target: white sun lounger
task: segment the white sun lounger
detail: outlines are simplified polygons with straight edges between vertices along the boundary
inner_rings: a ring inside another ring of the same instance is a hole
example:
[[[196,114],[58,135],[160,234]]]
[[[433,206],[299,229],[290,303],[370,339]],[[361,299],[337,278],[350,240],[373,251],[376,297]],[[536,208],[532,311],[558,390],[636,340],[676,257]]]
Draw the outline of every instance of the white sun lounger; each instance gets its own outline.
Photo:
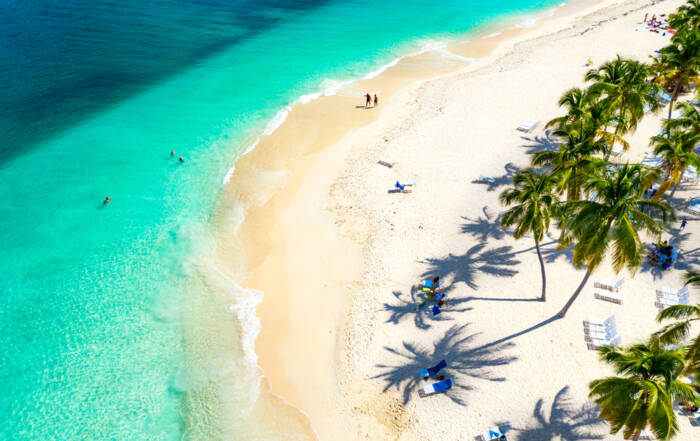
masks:
[[[596,326],[603,327],[607,329],[612,329],[616,327],[615,316],[611,314],[611,316],[604,320],[592,317],[588,317],[587,321],[584,321],[584,325],[588,324],[590,326]]]
[[[622,155],[624,152],[625,151],[623,145],[619,143],[614,143],[613,147],[612,148],[611,153],[616,156]]]
[[[492,184],[496,182],[496,179],[492,177],[488,177],[483,175],[480,175],[479,180],[480,182],[484,182]]]
[[[688,166],[686,170],[683,173],[681,179],[685,181],[697,181],[698,179],[697,169],[696,168],[692,166]]]
[[[625,280],[626,279],[622,278],[616,282],[604,281],[597,281],[594,283],[594,287],[616,292],[619,291]]]
[[[539,121],[535,120],[529,120],[524,122],[517,127],[517,130],[528,133],[532,131],[539,123]]]
[[[649,428],[645,428],[645,429],[641,431],[638,439],[641,440],[654,440],[656,439],[654,434],[653,433]]]
[[[397,165],[397,161],[386,159],[380,159],[378,162],[378,164],[383,165],[389,168],[392,168],[396,163]]]
[[[454,383],[452,377],[442,381],[427,385],[422,388],[424,395],[430,395],[436,393],[443,392],[448,390],[452,387]]]
[[[616,292],[610,291],[606,291],[600,292],[596,291],[594,295],[595,298],[598,299],[607,301],[618,304],[623,304],[623,296]]]
[[[673,289],[665,287],[660,288],[662,289],[657,290],[657,294],[664,296],[672,296],[679,297],[683,295],[689,291],[687,286],[684,287],[680,289]]]

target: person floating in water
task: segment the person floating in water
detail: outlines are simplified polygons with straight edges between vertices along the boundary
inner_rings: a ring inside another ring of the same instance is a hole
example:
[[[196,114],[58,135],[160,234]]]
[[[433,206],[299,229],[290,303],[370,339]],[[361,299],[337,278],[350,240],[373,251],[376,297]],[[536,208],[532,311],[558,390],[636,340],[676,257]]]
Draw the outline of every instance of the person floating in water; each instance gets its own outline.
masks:
[[[366,100],[365,108],[368,108],[370,105],[372,101],[372,96],[368,93],[367,92],[365,96]]]
[[[175,156],[176,153],[173,149],[170,153],[170,156]]]
[[[378,98],[377,94],[374,94],[374,107],[378,106]]]
[[[106,197],[103,202],[103,205],[105,205],[111,202],[111,198],[110,197]]]
[[[181,155],[179,158],[179,162],[182,163],[184,163],[184,159]]]

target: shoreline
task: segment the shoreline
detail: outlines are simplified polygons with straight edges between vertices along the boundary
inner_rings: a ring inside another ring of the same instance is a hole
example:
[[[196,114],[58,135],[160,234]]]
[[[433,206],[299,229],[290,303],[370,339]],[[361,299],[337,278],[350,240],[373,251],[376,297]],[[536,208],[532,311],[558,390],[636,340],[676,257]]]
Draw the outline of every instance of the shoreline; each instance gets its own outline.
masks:
[[[509,54],[519,43],[545,37],[556,38],[557,33],[570,27],[573,20],[592,15],[604,8],[645,3],[638,1],[582,1],[546,9],[537,16],[554,12],[533,28],[504,29],[498,33],[448,45],[447,50],[459,57],[478,58],[466,68],[463,60],[446,62],[443,56],[430,51],[400,58],[377,75],[354,82],[349,89],[332,96],[321,96],[309,102],[294,106],[276,130],[259,138],[254,148],[239,158],[225,187],[221,206],[216,210],[225,239],[215,258],[250,287],[265,293],[257,312],[263,325],[255,346],[266,389],[310,420],[309,428],[315,439],[351,439],[367,422],[358,422],[347,395],[373,395],[376,391],[368,392],[366,383],[347,374],[352,357],[343,350],[357,341],[349,332],[354,292],[365,290],[367,254],[373,252],[363,242],[377,234],[374,225],[355,225],[345,217],[364,215],[353,211],[353,198],[348,196],[341,176],[347,171],[348,159],[368,150],[380,151],[394,139],[388,134],[371,146],[356,148],[351,140],[361,137],[357,132],[371,132],[375,126],[403,120],[422,106],[414,97],[417,90],[428,87],[433,81],[465,75],[487,68]],[[403,408],[388,416],[380,439],[398,431],[408,435],[417,416]],[[381,90],[379,113],[356,109],[360,90]],[[418,177],[400,162],[394,168],[385,170],[402,179]],[[372,407],[404,408],[396,397],[374,398],[382,403]],[[313,367],[298,358],[314,358]],[[340,125],[335,124],[338,118],[348,120]],[[239,211],[231,216],[234,205]],[[315,314],[305,315],[311,309]]]

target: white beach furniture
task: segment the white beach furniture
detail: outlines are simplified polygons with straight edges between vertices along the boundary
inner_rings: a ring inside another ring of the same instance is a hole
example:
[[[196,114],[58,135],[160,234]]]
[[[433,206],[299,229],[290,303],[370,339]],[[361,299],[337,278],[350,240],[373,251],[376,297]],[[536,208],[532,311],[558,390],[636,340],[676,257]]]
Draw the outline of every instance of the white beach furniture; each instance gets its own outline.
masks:
[[[638,439],[641,440],[654,440],[656,439],[654,434],[653,433],[649,428],[645,428],[645,429],[641,431]]]
[[[594,295],[595,298],[598,299],[607,301],[618,304],[623,304],[623,296],[617,292],[611,291],[604,291],[600,292],[596,291]]]
[[[529,120],[524,122],[517,127],[517,130],[520,131],[528,133],[532,131],[539,123],[539,121],[537,120]]]
[[[483,175],[480,175],[479,180],[479,182],[485,182],[490,184],[494,184],[496,181],[496,179],[492,177],[488,177]]]
[[[693,166],[688,166],[686,170],[683,173],[681,179],[685,181],[696,181],[698,180],[698,176],[697,169]]]
[[[621,144],[616,142],[613,146],[611,152],[613,155],[618,156],[623,154],[625,150],[624,151],[624,146]]]
[[[616,282],[606,281],[597,281],[594,283],[594,287],[616,292],[620,290],[621,287],[624,283],[625,278],[622,278]]]
[[[437,393],[446,391],[450,389],[454,383],[452,378],[448,378],[448,379],[438,382],[427,385],[422,388],[424,395],[431,395]]]
[[[663,163],[663,157],[659,156],[649,153],[647,153],[641,163],[644,165],[651,167],[658,167],[662,165]]]
[[[389,168],[391,168],[398,163],[397,162],[397,161],[386,159],[380,159],[378,162],[378,164],[383,165]]]

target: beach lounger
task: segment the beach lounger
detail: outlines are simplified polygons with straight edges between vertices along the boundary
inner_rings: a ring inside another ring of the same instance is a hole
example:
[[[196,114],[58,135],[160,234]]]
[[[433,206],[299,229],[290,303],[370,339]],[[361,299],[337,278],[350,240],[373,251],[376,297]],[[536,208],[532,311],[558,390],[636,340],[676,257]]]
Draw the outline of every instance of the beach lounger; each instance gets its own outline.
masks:
[[[485,431],[480,434],[481,439],[484,441],[498,440],[502,435],[502,434],[498,428],[492,428],[486,431]]]
[[[694,197],[689,200],[686,210],[687,211],[693,214],[699,214],[700,216],[700,198],[696,197]]]
[[[611,153],[616,156],[622,155],[624,152],[625,151],[623,145],[619,143],[614,143],[613,147],[612,148]]]
[[[666,296],[679,297],[689,292],[688,287],[686,286],[680,289],[673,289],[665,287],[660,288],[662,289],[657,290],[657,294],[661,295],[662,296]]]
[[[652,153],[648,153],[644,156],[646,157],[641,161],[642,165],[644,165],[650,167],[657,167],[663,164],[663,157],[651,154]]]
[[[606,329],[616,329],[615,317],[616,316],[612,315],[604,320],[592,317],[589,317],[584,323],[584,325],[588,324],[590,326],[597,326],[602,327]]]
[[[396,181],[395,186],[395,188],[388,191],[388,193],[410,193],[413,191],[410,189],[406,189],[405,185],[399,183],[399,181]]]
[[[603,292],[599,292],[595,291],[594,298],[607,301],[618,304],[623,304],[623,297],[620,293],[609,291]]]
[[[491,177],[487,177],[482,175],[480,175],[479,180],[479,182],[485,182],[490,184],[494,184],[496,181],[496,179]]]
[[[539,121],[533,120],[529,120],[524,122],[517,127],[517,130],[528,133],[532,131],[539,123]]]
[[[420,369],[419,372],[419,376],[422,378],[427,378],[436,375],[441,369],[445,368],[447,364],[445,360],[443,360],[434,366],[427,369]]]
[[[671,97],[666,93],[662,92],[656,96],[658,102],[659,101],[661,103],[667,103],[671,101]]]
[[[452,378],[450,378],[445,380],[428,385],[424,386],[422,389],[425,395],[431,395],[437,393],[443,392],[449,390],[453,386],[453,382]]]
[[[681,112],[675,110],[671,112],[670,118],[671,120],[680,118],[682,116]],[[670,119],[665,117],[664,117],[664,119]]]
[[[697,170],[696,168],[692,166],[688,166],[686,170],[683,173],[681,179],[685,181],[693,181],[693,182],[698,180],[698,175]]]
[[[649,428],[645,428],[645,429],[641,431],[638,439],[641,440],[654,440],[656,439],[654,434],[653,433]]]
[[[397,165],[397,161],[385,159],[380,159],[378,162],[378,164],[383,165],[389,168],[392,168],[396,163]]]
[[[594,287],[604,289],[615,292],[619,291],[625,280],[626,279],[622,278],[616,282],[604,281],[598,281],[594,283]]]

